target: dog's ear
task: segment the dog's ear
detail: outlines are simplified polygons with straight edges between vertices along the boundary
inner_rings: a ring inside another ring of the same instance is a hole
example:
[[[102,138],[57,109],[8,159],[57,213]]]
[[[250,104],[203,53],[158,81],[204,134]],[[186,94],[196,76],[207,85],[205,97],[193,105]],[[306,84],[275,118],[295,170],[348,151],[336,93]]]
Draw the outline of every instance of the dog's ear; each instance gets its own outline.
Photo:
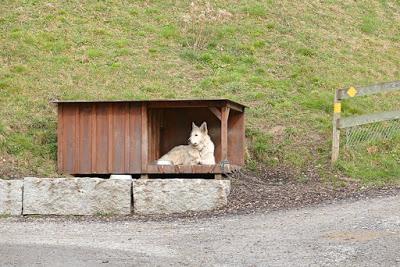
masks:
[[[198,128],[198,127],[193,121],[192,124],[192,129]]]
[[[207,124],[206,122],[203,122],[200,127],[200,129],[203,133],[207,134],[208,133]]]

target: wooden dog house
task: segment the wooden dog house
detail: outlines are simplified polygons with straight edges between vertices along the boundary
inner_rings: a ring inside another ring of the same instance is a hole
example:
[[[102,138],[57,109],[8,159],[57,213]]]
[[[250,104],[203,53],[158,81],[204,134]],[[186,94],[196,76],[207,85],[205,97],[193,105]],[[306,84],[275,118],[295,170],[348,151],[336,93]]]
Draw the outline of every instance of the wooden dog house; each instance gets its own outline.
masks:
[[[147,175],[166,174],[219,174],[227,172],[244,165],[245,130],[244,119],[245,106],[226,99],[215,100],[162,100],[140,101],[56,101],[58,108],[58,169],[61,174],[84,175],[135,174]],[[215,151],[216,165],[155,165],[154,161],[167,152],[176,145],[187,144],[193,121],[199,126],[203,121],[207,121],[209,134],[215,145]]]

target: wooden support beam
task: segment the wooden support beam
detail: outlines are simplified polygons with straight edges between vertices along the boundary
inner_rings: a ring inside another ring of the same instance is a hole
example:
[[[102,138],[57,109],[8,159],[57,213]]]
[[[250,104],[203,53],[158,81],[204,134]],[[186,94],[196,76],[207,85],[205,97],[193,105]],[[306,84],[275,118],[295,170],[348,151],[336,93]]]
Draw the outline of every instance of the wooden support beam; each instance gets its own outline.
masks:
[[[205,108],[210,107],[221,107],[226,105],[226,100],[187,100],[171,101],[167,100],[163,101],[158,100],[160,101],[150,101],[147,103],[149,108],[188,108],[201,107]]]
[[[227,160],[228,152],[228,120],[229,116],[230,108],[225,106],[221,108],[221,160]]]
[[[241,113],[244,112],[244,107],[233,103],[228,103],[228,108],[229,108],[236,111],[241,112]]]
[[[218,108],[214,107],[208,107],[211,112],[220,120],[221,120],[221,112]]]

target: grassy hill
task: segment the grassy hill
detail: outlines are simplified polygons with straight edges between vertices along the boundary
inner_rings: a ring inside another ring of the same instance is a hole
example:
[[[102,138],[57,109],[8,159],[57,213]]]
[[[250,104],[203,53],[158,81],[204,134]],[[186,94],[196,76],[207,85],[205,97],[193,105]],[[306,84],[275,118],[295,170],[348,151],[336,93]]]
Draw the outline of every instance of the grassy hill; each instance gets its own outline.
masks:
[[[364,144],[353,150],[345,151],[336,167],[330,168],[331,120],[334,89],[355,85],[363,85],[400,79],[400,1],[373,0],[369,1],[273,1],[213,1],[212,5],[197,1],[192,6],[186,1],[82,1],[80,5],[62,1],[2,0],[0,7],[0,177],[27,175],[56,176],[56,109],[49,102],[56,99],[127,99],[224,97],[250,105],[247,115],[247,133],[250,154],[247,167],[290,168],[295,174],[295,179],[304,180],[311,171],[326,179],[347,176],[369,183],[395,182],[400,176],[400,146],[398,141],[385,141],[373,145],[379,149],[368,150],[370,144]],[[400,95],[395,93],[384,96],[375,96],[345,103],[343,108],[347,115],[399,108]]]

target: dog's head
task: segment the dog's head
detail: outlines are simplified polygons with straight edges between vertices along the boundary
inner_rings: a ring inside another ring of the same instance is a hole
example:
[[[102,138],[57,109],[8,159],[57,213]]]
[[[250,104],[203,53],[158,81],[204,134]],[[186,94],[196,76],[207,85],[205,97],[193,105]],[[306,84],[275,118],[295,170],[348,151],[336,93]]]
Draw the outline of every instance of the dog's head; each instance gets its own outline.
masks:
[[[206,122],[203,122],[199,128],[193,121],[192,123],[192,129],[191,134],[189,140],[190,144],[195,147],[201,147],[206,139],[208,135],[207,125]]]

